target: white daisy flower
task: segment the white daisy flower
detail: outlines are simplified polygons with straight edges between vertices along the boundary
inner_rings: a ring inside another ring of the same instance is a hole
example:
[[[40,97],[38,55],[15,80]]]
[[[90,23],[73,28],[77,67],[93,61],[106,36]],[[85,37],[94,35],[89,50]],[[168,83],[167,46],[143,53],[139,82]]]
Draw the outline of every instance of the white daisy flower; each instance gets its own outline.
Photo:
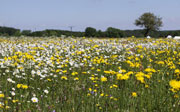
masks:
[[[36,97],[32,97],[31,100],[33,103],[37,103],[38,102],[38,98]]]

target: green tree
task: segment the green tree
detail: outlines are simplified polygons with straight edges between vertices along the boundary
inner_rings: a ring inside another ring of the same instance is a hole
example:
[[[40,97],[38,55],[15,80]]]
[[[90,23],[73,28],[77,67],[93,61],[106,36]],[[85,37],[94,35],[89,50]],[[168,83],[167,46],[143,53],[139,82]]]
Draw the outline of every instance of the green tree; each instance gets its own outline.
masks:
[[[88,26],[85,30],[85,36],[90,37],[95,37],[97,32],[95,28],[89,27]]]
[[[96,34],[96,37],[105,37],[106,36],[105,32],[104,32],[100,30],[98,30]]]
[[[135,25],[138,26],[143,27],[145,31],[144,36],[146,37],[149,33],[151,31],[155,31],[159,30],[160,27],[162,27],[162,18],[156,16],[152,13],[148,12],[149,13],[145,13],[142,15],[136,20],[135,21]]]
[[[24,30],[20,33],[25,36],[30,36],[31,34],[31,30]]]
[[[124,36],[124,32],[119,29],[111,27],[108,27],[106,31],[106,36],[109,37],[123,37]]]
[[[21,34],[20,30],[18,31],[16,31],[13,35],[17,37],[21,36]]]

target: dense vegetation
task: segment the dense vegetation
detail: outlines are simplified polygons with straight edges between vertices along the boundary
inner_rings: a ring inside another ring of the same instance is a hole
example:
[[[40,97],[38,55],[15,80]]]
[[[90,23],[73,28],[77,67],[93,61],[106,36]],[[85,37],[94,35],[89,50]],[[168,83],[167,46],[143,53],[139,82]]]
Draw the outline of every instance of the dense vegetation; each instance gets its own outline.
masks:
[[[91,27],[87,27],[85,30],[85,32],[80,32],[72,31],[74,32],[63,30],[59,30],[49,29],[41,31],[36,31],[32,32],[31,30],[26,30],[20,31],[20,29],[18,29],[7,27],[0,27],[0,36],[26,36],[41,37],[56,36],[60,37],[62,35],[78,37],[84,37],[82,36],[91,37],[114,37],[118,38],[125,37],[129,37],[133,36],[138,37],[144,37],[145,30],[121,30],[116,28],[108,27],[106,31],[96,30],[96,29]],[[150,31],[149,34],[152,37],[156,37],[154,38],[161,37],[167,37],[165,36],[170,35],[175,36],[180,35],[180,30],[176,30],[178,31]]]
[[[125,38],[111,38],[107,39],[89,38],[50,38],[15,37],[9,38],[0,38],[0,112],[180,112],[180,48],[180,40],[168,39]]]

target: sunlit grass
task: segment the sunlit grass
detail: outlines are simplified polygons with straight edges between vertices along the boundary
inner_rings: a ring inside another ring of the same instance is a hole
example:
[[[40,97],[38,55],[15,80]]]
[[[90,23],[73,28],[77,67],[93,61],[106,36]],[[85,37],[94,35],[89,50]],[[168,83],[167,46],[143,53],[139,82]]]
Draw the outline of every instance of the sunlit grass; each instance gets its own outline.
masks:
[[[0,110],[9,112],[13,111],[22,112],[40,112],[38,111],[47,112],[100,112],[98,111],[107,112],[136,112],[140,112],[145,111],[149,112],[154,111],[169,111],[176,112],[180,111],[180,104],[179,97],[180,83],[179,79],[180,71],[180,44],[178,40],[168,39],[138,39],[134,38],[120,39],[113,38],[109,39],[73,38],[62,39],[60,38],[35,38],[25,37],[23,38],[0,38]]]

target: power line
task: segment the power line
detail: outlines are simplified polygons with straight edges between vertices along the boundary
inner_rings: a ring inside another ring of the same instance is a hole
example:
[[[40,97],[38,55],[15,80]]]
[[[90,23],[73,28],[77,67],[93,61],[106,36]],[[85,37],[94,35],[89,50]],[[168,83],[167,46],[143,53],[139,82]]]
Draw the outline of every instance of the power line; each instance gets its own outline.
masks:
[[[69,26],[71,33],[71,38],[72,36],[72,31],[75,26]]]

